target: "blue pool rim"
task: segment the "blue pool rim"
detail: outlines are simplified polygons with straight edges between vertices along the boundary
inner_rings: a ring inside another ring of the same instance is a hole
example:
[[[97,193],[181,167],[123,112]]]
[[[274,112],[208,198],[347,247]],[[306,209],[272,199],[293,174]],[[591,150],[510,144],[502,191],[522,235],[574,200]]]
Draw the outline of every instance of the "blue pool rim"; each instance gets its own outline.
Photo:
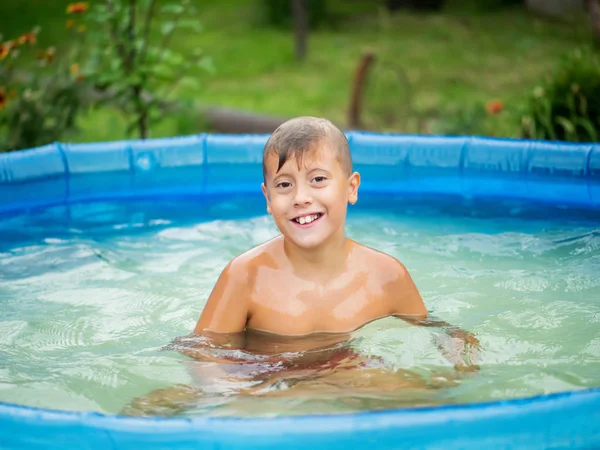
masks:
[[[132,418],[88,412],[65,412],[0,403],[0,448],[38,449],[69,448],[209,448],[363,448],[370,445],[379,448],[600,448],[600,388],[504,401],[420,408],[412,408],[339,415],[300,416],[271,418]],[[35,214],[37,208],[103,199],[127,199],[145,197],[195,195],[204,196],[256,192],[262,179],[261,162],[266,135],[227,135],[201,134],[177,138],[85,144],[54,144],[29,150],[0,154],[0,216],[27,212]],[[362,195],[373,193],[388,195],[404,194],[445,195],[489,201],[522,201],[600,213],[600,145],[471,137],[425,136],[347,132],[355,167],[363,176]]]

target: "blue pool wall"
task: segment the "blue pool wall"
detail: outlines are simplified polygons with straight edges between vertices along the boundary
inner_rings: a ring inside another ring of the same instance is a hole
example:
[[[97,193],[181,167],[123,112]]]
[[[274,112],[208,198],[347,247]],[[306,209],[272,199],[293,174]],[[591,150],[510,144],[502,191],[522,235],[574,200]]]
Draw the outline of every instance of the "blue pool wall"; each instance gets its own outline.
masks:
[[[215,449],[276,449],[325,448],[330,449],[397,448],[484,449],[600,448],[600,388],[520,399],[477,404],[394,410],[343,415],[288,417],[261,419],[209,418],[139,419],[88,412],[64,412],[0,403],[0,449],[137,449],[182,448]],[[258,192],[262,178],[261,161],[266,135],[220,135],[203,134],[178,138],[86,144],[55,144],[24,151],[0,154],[0,216],[32,212],[41,207],[96,200],[162,196],[203,196]],[[348,132],[355,167],[362,175],[361,193],[443,195],[496,200],[517,200],[600,212],[600,146],[596,144],[577,144],[468,137],[433,137]]]
[[[105,198],[148,196],[163,194],[184,195],[243,192],[258,192],[262,176],[260,167],[263,147],[268,135],[224,135],[201,134],[178,138],[82,144],[54,144],[30,150],[0,154],[0,212],[49,205]],[[600,209],[600,145],[467,137],[437,137],[349,132],[348,137],[355,167],[362,175],[361,192],[435,194],[457,195],[469,198],[503,198],[579,207],[586,209]]]

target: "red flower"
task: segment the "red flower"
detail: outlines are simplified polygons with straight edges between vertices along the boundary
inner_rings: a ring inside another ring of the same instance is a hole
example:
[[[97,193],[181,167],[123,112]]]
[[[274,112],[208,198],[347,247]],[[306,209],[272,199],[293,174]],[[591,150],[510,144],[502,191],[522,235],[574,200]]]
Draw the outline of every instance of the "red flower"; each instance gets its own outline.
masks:
[[[499,113],[503,111],[504,107],[504,105],[502,101],[498,100],[490,100],[486,105],[486,112],[491,115],[494,115]]]
[[[6,89],[7,88],[4,87],[0,88],[0,110],[3,109],[7,101],[6,90]]]
[[[89,4],[86,2],[76,2],[78,3],[73,3],[68,5],[66,10],[67,14],[79,14],[83,13],[89,8]]]

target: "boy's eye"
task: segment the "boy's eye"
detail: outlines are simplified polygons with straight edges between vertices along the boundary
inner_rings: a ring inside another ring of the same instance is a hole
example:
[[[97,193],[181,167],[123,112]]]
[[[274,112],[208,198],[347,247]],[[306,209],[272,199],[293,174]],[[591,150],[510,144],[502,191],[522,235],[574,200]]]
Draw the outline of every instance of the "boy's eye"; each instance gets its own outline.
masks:
[[[320,183],[326,180],[326,177],[322,176],[318,176],[314,178],[313,177],[313,181],[317,183]]]
[[[291,187],[291,183],[287,182],[288,181],[284,181],[277,184],[276,187],[281,188],[287,188]]]

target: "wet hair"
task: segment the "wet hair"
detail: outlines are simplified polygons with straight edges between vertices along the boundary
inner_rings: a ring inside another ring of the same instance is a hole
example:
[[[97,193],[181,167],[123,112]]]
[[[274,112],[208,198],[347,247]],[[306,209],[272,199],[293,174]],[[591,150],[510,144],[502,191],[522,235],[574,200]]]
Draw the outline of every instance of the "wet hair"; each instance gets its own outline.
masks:
[[[327,119],[312,117],[299,117],[287,121],[278,127],[270,137],[265,145],[263,153],[263,175],[266,179],[266,160],[271,155],[277,155],[279,160],[277,173],[290,158],[295,158],[300,165],[304,155],[318,148],[319,144],[326,144],[327,149],[334,152],[343,169],[349,176],[352,172],[352,161],[348,141],[345,135]]]

